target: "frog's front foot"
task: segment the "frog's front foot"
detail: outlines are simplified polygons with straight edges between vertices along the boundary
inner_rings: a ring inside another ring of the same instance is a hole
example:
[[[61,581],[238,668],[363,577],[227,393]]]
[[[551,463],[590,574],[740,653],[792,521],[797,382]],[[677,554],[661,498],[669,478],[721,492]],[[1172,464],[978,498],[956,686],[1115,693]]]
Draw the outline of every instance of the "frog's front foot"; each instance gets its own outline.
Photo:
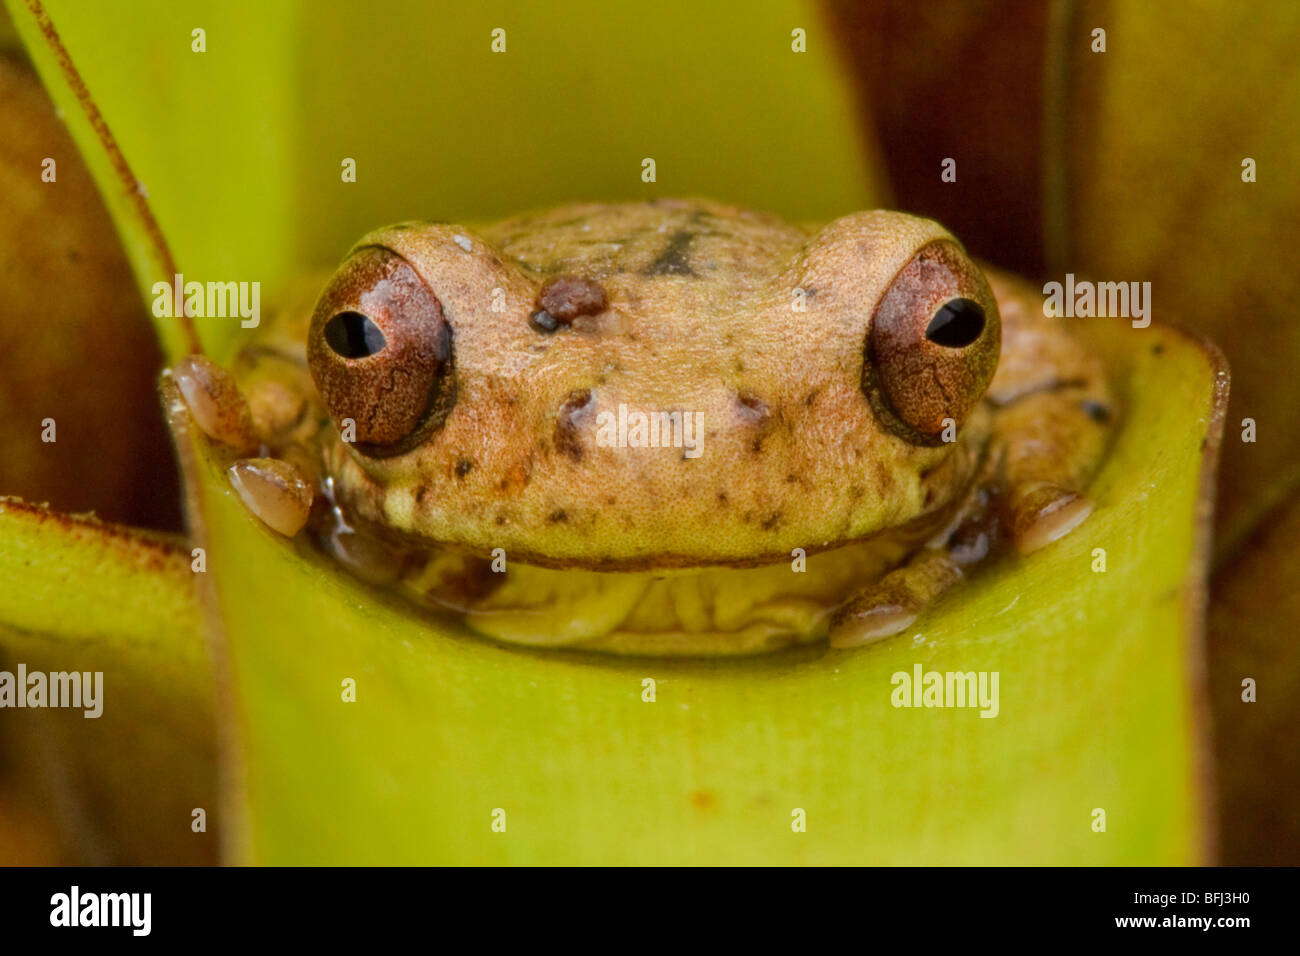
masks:
[[[1106,382],[1098,373],[1060,383],[1054,382],[1015,396],[1001,406],[981,475],[950,532],[944,532],[903,565],[853,595],[831,616],[830,645],[839,648],[855,647],[908,629],[924,610],[965,577],[966,572],[1010,544],[1023,556],[1066,536],[1085,521],[1095,506],[1081,489],[1099,461],[1113,425]]]
[[[899,633],[911,626],[923,610],[963,577],[961,569],[943,550],[925,547],[906,564],[892,571],[875,584],[857,593],[838,609],[832,617],[829,628],[830,645],[835,648],[852,648]]]
[[[902,565],[853,595],[832,614],[829,626],[830,645],[836,648],[856,647],[900,632],[910,627],[925,609],[965,577],[966,571],[994,554],[1004,536],[998,513],[995,487],[982,483],[968,496],[956,520]]]
[[[1031,483],[1013,488],[1007,504],[1009,529],[1019,552],[1025,554],[1035,551],[1064,536],[1083,523],[1093,510],[1093,501],[1078,492],[1049,483]]]
[[[203,356],[191,355],[182,360],[171,373],[196,426],[211,439],[240,456],[227,468],[231,485],[247,508],[270,528],[287,537],[295,536],[307,523],[314,497],[313,485],[298,467],[288,461],[269,457],[246,457],[263,446],[247,402],[230,373]]]
[[[314,497],[312,486],[295,466],[285,461],[272,458],[237,459],[227,471],[232,485],[246,507],[269,527],[287,537],[295,536],[307,523]]]
[[[956,528],[913,555],[907,562],[855,594],[832,614],[829,629],[830,646],[837,648],[855,647],[902,632],[911,626],[924,610],[965,577],[967,570],[989,559],[1009,537],[1020,554],[1030,553],[1068,534],[1088,517],[1094,504],[1079,492],[1047,483],[1014,486],[1002,496],[989,486],[978,491]]]

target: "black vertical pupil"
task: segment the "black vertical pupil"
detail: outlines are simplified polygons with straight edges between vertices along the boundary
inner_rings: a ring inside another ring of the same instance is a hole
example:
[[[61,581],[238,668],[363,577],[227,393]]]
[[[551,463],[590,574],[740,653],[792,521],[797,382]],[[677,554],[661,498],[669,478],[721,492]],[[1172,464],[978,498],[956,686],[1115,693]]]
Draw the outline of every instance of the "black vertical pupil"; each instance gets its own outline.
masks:
[[[381,351],[387,346],[384,334],[371,319],[361,313],[349,311],[336,314],[325,324],[324,335],[327,343],[336,353],[345,358],[352,359],[368,357]]]
[[[985,325],[985,314],[979,304],[969,299],[959,298],[945,303],[934,315],[925,332],[926,339],[940,346],[951,348],[963,348],[975,342],[981,334]]]

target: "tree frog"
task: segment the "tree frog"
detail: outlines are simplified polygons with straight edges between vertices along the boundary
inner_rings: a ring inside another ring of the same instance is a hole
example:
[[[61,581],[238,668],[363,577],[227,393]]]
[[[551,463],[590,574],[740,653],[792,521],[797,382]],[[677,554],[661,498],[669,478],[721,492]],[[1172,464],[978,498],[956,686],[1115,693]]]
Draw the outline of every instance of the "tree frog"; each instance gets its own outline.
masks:
[[[432,614],[454,614],[475,632],[510,643],[650,655],[745,655],[818,640],[846,649],[899,633],[976,567],[1002,551],[1032,552],[1070,532],[1090,515],[1087,483],[1104,456],[1117,413],[1102,361],[1028,291],[976,265],[953,236],[933,221],[893,211],[861,211],[817,228],[706,200],[662,200],[620,204],[571,204],[473,229],[437,222],[403,222],[363,236],[329,280],[293,297],[249,335],[229,370],[193,355],[171,372],[197,425],[228,459],[231,489],[273,533],[309,540],[373,586],[398,591]]]

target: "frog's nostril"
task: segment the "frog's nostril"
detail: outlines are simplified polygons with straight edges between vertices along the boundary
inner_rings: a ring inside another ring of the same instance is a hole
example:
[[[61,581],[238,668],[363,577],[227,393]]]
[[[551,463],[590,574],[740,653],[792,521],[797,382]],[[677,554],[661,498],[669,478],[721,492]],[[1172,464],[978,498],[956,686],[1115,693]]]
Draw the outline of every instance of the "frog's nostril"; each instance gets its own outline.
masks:
[[[926,329],[925,336],[928,341],[947,348],[963,348],[975,342],[983,332],[985,324],[984,310],[974,301],[964,298],[957,298],[945,303],[935,314]]]
[[[353,311],[344,311],[333,316],[324,326],[324,335],[326,342],[334,352],[346,359],[365,358],[383,351],[387,344],[385,336],[378,326],[366,315]]]

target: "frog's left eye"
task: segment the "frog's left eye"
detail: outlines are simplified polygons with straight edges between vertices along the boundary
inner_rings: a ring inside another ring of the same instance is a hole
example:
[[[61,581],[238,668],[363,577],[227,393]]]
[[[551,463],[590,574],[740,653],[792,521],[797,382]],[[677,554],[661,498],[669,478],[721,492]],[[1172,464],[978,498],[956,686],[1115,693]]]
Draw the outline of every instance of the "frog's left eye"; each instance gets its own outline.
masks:
[[[451,334],[439,301],[408,261],[387,249],[367,246],[353,255],[335,274],[317,304],[308,338],[308,364],[314,381],[335,424],[343,429],[349,419],[353,424],[356,448],[371,456],[393,455],[409,449],[443,419],[453,400],[450,371],[452,356]]]
[[[936,445],[943,441],[949,423],[960,426],[983,395],[996,369],[1000,351],[1000,320],[995,299],[983,275],[956,243],[941,239],[923,246],[895,277],[876,306],[864,352],[862,387],[879,420],[891,431],[915,445]]]

